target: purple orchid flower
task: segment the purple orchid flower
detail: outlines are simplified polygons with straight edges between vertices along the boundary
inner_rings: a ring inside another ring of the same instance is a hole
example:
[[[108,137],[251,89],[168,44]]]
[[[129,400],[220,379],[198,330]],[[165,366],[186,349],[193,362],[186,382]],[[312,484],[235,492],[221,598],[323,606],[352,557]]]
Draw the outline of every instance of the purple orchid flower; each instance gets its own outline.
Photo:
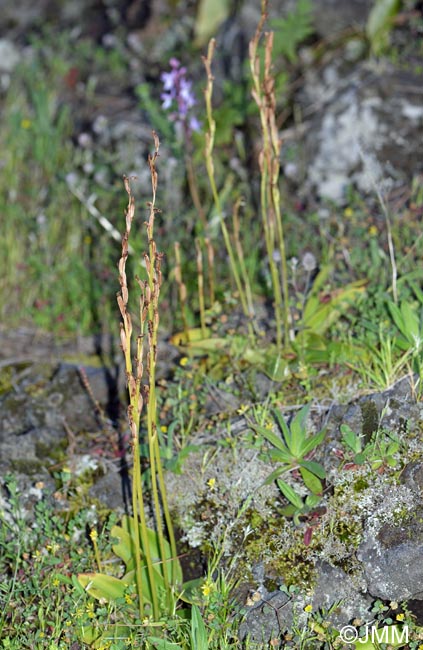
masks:
[[[170,72],[163,72],[160,77],[163,84],[164,91],[161,95],[163,109],[168,110],[175,106],[175,109],[168,117],[185,133],[191,134],[191,132],[200,130],[200,124],[197,118],[189,114],[191,110],[197,103],[192,89],[192,82],[186,79],[186,68],[181,66],[180,62],[175,58],[171,58],[169,63],[171,67]]]

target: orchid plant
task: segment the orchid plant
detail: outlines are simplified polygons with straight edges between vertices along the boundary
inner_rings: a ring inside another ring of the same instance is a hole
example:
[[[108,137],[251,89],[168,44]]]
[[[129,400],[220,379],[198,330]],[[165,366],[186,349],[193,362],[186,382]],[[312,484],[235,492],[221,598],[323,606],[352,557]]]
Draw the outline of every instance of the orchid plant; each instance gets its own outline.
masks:
[[[162,107],[168,114],[169,119],[175,126],[176,135],[183,147],[184,158],[190,195],[205,232],[207,228],[207,219],[199,197],[198,184],[192,158],[193,149],[192,136],[194,132],[200,132],[201,124],[193,112],[194,107],[197,103],[193,90],[192,81],[187,78],[187,69],[173,56],[170,60],[170,71],[162,73],[160,78],[163,84],[163,91],[161,95]]]
[[[160,77],[163,84],[163,91],[161,95],[163,109],[168,110],[172,109],[168,117],[175,124],[178,134],[182,137],[195,131],[200,131],[200,124],[196,116],[192,114],[193,107],[197,104],[192,87],[192,82],[186,78],[187,71],[176,58],[172,57],[169,62],[171,67],[170,72],[163,72]]]

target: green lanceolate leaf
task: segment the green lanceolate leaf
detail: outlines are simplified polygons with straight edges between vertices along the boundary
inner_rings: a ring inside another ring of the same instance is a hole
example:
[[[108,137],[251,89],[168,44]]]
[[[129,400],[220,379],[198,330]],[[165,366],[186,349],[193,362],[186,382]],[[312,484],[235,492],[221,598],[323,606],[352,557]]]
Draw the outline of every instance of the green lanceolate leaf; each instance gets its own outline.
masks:
[[[273,410],[272,413],[280,428],[287,447],[292,456],[291,448],[292,442],[292,435],[289,427],[284,418],[282,414],[279,410]]]
[[[335,323],[364,290],[367,280],[362,280],[351,283],[340,289],[332,291],[323,301],[316,288],[319,275],[314,284],[312,292],[309,297],[306,304],[301,322],[302,332],[300,332],[297,338],[303,336],[307,337],[308,331],[315,334],[322,335],[328,330],[331,325]]]
[[[380,54],[389,44],[389,33],[393,24],[393,18],[398,12],[401,6],[401,0],[376,0],[367,20],[366,29],[366,33],[370,42],[372,50],[375,54]]]
[[[271,430],[266,428],[259,425],[254,424],[252,428],[263,436],[267,440],[277,449],[281,452],[285,454],[286,453],[291,459],[291,454],[289,454],[289,449],[280,437],[280,436],[276,434]]]
[[[291,440],[290,449],[295,457],[298,458],[303,454],[302,450],[307,435],[306,428],[306,421],[310,411],[311,403],[304,406],[295,416],[290,424]]]
[[[412,308],[408,302],[404,301],[401,305],[401,311],[405,328],[404,334],[410,341],[416,349],[421,348],[421,329],[420,324],[419,317],[416,311]]]
[[[78,580],[86,592],[98,600],[104,599],[108,602],[114,601],[119,598],[123,598],[128,585],[123,582],[123,580],[103,574],[95,573],[78,574]]]
[[[111,536],[118,539],[118,543],[113,545],[113,552],[124,562],[127,572],[134,570],[135,566],[134,548],[132,539],[130,533],[121,526],[114,525],[111,530]]]
[[[358,436],[347,424],[341,424],[340,431],[342,435],[342,440],[356,455],[362,451],[362,440],[363,436]]]
[[[326,475],[324,468],[321,464],[314,461],[301,461],[300,466],[305,468],[307,470],[321,479],[325,479]]]
[[[267,455],[270,460],[274,462],[284,463],[291,467],[296,464],[296,460],[291,453],[287,452],[282,452],[278,450],[270,450]]]
[[[326,434],[326,430],[324,429],[318,433],[310,437],[303,441],[300,447],[299,452],[299,458],[303,458],[314,449],[323,442]]]
[[[209,645],[208,640],[206,628],[199,608],[195,605],[193,605],[191,613],[191,650],[208,650]]]
[[[277,484],[282,493],[291,504],[295,506],[298,510],[302,510],[304,504],[302,499],[295,491],[292,487],[288,485],[285,481],[281,480],[277,480]]]
[[[193,605],[194,604],[200,605],[203,601],[203,597],[201,593],[201,587],[203,586],[205,579],[201,577],[184,582],[181,593],[179,595],[179,599],[186,603]]]
[[[270,474],[264,482],[263,485],[269,485],[280,476],[284,473],[290,470],[292,468],[289,466],[281,466],[283,467],[279,467]]]
[[[305,485],[314,495],[321,495],[323,491],[323,487],[322,483],[318,477],[314,475],[314,474],[304,467],[300,467],[300,472]]]
[[[309,509],[315,508],[320,502],[321,500],[321,496],[317,494],[311,494],[306,497],[305,502],[305,506]]]
[[[173,567],[175,578],[177,583],[182,583],[182,570],[178,558],[172,558],[171,548],[167,540],[164,540],[165,554],[165,558],[160,558],[160,550],[157,532],[149,527],[147,530],[147,538],[151,557],[154,564],[155,573],[163,579],[164,571],[167,571],[168,579],[172,580],[172,569]],[[134,556],[135,548],[135,536],[134,519],[125,515],[122,520],[122,525],[113,527],[111,531],[111,535],[119,540],[118,544],[113,546],[113,550],[117,556],[121,558],[125,563],[127,571],[132,571],[135,567],[135,560]],[[145,550],[142,546],[141,527],[139,532],[141,549],[143,556],[145,556]]]

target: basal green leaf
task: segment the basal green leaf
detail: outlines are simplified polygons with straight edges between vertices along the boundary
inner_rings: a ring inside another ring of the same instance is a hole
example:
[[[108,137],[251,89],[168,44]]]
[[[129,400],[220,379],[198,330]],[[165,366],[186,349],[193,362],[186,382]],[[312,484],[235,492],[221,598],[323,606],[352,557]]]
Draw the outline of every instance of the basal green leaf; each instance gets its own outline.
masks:
[[[78,580],[86,592],[96,599],[105,599],[108,603],[124,597],[127,586],[123,581],[117,578],[103,574],[97,573],[78,574]]]
[[[304,483],[310,492],[316,495],[321,495],[323,491],[323,487],[322,483],[318,477],[313,473],[307,469],[303,466],[300,466],[300,472]]]
[[[308,471],[315,475],[321,479],[325,479],[326,475],[324,468],[321,464],[314,461],[301,461],[300,465]]]
[[[290,450],[291,440],[291,433],[289,428],[282,414],[278,409],[275,409],[271,412],[276,420],[279,427],[280,428],[287,446]]]
[[[291,468],[288,466],[281,466],[283,467],[279,467],[272,472],[266,479],[263,484],[264,485],[269,485],[282,474],[288,471]]]
[[[376,54],[380,54],[389,44],[389,32],[393,24],[393,18],[398,12],[401,6],[401,0],[376,0],[376,1],[369,15],[366,26],[366,32],[371,44],[372,51]]]
[[[303,509],[304,504],[302,499],[295,491],[295,490],[284,481],[280,479],[276,481],[279,488],[286,499],[299,510]]]
[[[321,297],[314,294],[314,289],[307,302],[305,307],[301,325],[304,330],[309,330],[314,333],[322,335],[328,330],[330,326],[338,320],[341,316],[365,289],[366,280],[361,280],[349,284],[340,289],[334,290],[326,296],[324,302]]]
[[[199,605],[203,602],[203,598],[201,592],[201,588],[206,580],[202,577],[185,582],[182,586],[181,592],[179,596],[179,599],[189,604],[195,604]]]
[[[278,462],[293,466],[291,464],[295,463],[295,459],[292,454],[287,452],[283,452],[278,450],[270,450],[267,455],[273,462]]]
[[[291,441],[290,450],[297,459],[302,453],[302,448],[307,435],[306,423],[311,407],[311,403],[304,406],[295,416],[290,423]]]
[[[252,428],[260,434],[277,449],[282,452],[286,453],[290,452],[280,437],[271,430],[266,428],[259,425],[254,424]]]
[[[118,539],[120,541],[112,546],[113,551],[117,557],[121,558],[125,565],[127,571],[133,570],[135,566],[135,562],[133,540],[131,537],[130,533],[121,526],[114,525],[111,530],[111,536]]]
[[[419,317],[416,311],[411,306],[408,302],[404,301],[401,305],[401,311],[405,328],[405,332],[402,332],[415,347],[420,347],[421,344],[420,339],[420,324]]]
[[[349,447],[354,453],[359,453],[362,449],[362,436],[358,436],[347,424],[342,424],[340,428],[343,443]]]
[[[307,438],[301,445],[300,450],[300,454],[299,458],[303,458],[314,449],[323,442],[326,435],[326,430],[324,429],[318,433]]]
[[[208,650],[208,638],[206,629],[201,613],[199,609],[196,605],[193,605],[191,615],[191,646],[192,650]]]
[[[305,504],[310,509],[314,508],[319,504],[321,500],[321,496],[317,494],[311,494],[306,497]]]

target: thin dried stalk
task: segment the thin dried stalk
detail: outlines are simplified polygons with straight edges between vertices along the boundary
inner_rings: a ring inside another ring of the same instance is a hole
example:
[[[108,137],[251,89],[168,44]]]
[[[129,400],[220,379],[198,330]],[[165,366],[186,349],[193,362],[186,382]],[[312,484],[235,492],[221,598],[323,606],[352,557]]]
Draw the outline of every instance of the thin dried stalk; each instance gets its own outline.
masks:
[[[200,242],[198,238],[195,240],[196,252],[197,274],[199,303],[200,319],[201,329],[203,338],[206,338],[205,308],[204,287],[204,274],[202,252]]]
[[[185,337],[187,344],[190,340],[190,335],[187,314],[187,289],[182,277],[181,259],[180,248],[180,242],[174,242],[175,258],[175,266],[174,268],[175,278],[178,288],[179,299],[181,308],[181,315]]]
[[[287,266],[283,226],[280,205],[280,194],[278,185],[280,168],[280,158],[281,142],[277,129],[275,112],[276,108],[276,102],[274,88],[275,82],[271,71],[272,63],[273,33],[265,33],[264,67],[262,75],[260,58],[258,49],[264,24],[267,18],[267,0],[262,0],[262,14],[255,35],[250,43],[249,50],[250,66],[253,83],[252,95],[259,109],[263,142],[259,158],[259,163],[261,175],[261,207],[263,226],[273,288],[278,348],[287,342],[289,331],[289,299]],[[281,268],[280,275],[275,259],[275,252],[278,252]]]
[[[211,39],[208,48],[207,57],[202,57],[203,62],[206,69],[207,77],[207,84],[204,92],[208,125],[209,129],[205,136],[206,141],[205,152],[206,166],[215,206],[218,216],[225,245],[229,259],[231,271],[235,281],[244,314],[248,320],[248,330],[251,342],[254,343],[255,339],[253,327],[250,319],[252,315],[249,310],[247,301],[237,266],[228,231],[225,223],[219,194],[217,190],[214,171],[213,155],[214,141],[216,126],[212,111],[212,101],[213,83],[214,79],[211,67],[216,43],[215,39]]]
[[[205,238],[205,244],[207,252],[208,274],[209,300],[211,308],[214,304],[215,300],[214,270],[214,251],[213,246],[209,238]]]

